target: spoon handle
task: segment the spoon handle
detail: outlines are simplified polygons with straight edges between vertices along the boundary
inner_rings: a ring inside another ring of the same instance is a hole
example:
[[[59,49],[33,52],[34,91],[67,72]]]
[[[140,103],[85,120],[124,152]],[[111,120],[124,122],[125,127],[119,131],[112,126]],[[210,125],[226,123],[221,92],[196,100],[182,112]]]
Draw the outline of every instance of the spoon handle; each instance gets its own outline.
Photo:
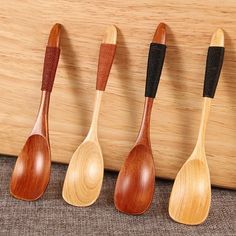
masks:
[[[98,64],[97,79],[96,86],[96,90],[104,91],[106,87],[106,86],[110,71],[112,65],[116,50],[116,44],[102,43],[100,47],[99,58]]]
[[[44,61],[43,75],[42,82],[41,90],[51,92],[52,90],[53,85],[57,68],[58,63],[60,54],[60,47],[61,29],[61,25],[57,23],[52,27],[52,28],[49,35],[48,42],[46,49]]]
[[[204,82],[203,97],[215,98],[214,97],[215,93],[218,82],[220,75],[221,69],[223,64],[224,54],[224,47],[216,46],[210,46],[208,49],[208,51],[206,63],[205,78]]]
[[[162,69],[163,67],[166,49],[166,45],[164,44],[155,43],[151,43],[150,46],[148,59],[147,74],[146,80],[145,97],[148,97],[155,98],[161,74]]]
[[[44,62],[43,74],[41,90],[51,92],[52,90],[53,85],[57,68],[58,63],[60,54],[60,48],[56,47],[47,46],[45,55]]]

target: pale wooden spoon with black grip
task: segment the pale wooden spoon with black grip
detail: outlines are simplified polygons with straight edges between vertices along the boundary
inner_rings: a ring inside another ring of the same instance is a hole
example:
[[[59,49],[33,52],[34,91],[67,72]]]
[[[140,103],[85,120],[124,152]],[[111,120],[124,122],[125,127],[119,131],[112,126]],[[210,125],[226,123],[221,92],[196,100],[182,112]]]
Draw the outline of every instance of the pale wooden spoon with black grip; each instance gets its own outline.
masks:
[[[205,153],[205,133],[212,100],[213,99],[219,78],[223,62],[224,52],[224,35],[223,30],[219,29],[213,34],[207,56],[205,79],[203,94],[204,99],[203,104],[202,114],[200,127],[197,142],[193,152],[189,158],[182,167],[178,173],[175,180],[171,194],[169,204],[169,214],[172,219],[180,223],[191,225],[196,225],[204,222],[208,215],[211,201],[211,184],[209,170]]]

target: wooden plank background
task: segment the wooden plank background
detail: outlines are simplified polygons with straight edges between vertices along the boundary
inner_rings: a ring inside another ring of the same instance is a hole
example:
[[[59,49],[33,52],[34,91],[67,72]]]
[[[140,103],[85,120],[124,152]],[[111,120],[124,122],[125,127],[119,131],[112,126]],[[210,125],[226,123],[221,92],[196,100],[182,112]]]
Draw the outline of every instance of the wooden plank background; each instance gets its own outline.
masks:
[[[4,154],[18,155],[34,123],[40,99],[40,91],[42,68],[45,46],[50,28],[57,21],[64,25],[62,40],[62,52],[51,100],[49,126],[53,161],[68,163],[74,151],[86,135],[91,122],[95,92],[96,69],[100,42],[108,24],[114,24],[119,28],[117,53],[102,104],[99,125],[99,137],[104,155],[106,169],[118,170],[135,141],[142,115],[148,48],[157,24],[162,21],[168,24],[167,54],[156,100],[153,108],[151,128],[151,136],[157,176],[172,179],[191,153],[196,142],[201,113],[203,82],[207,50],[211,36],[216,28],[221,27],[225,30],[225,61],[215,98],[212,105],[206,140],[206,151],[213,185],[236,189],[236,40],[236,4],[234,0],[217,1],[192,0],[140,1],[134,0],[86,1],[67,0],[27,1],[14,0],[10,1],[1,1],[0,14],[0,152]]]

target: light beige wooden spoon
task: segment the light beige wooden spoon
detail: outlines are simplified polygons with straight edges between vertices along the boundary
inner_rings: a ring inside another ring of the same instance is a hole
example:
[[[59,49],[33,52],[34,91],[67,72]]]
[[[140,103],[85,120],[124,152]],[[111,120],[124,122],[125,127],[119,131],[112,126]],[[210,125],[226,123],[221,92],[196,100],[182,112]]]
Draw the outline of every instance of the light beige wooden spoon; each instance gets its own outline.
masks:
[[[210,46],[208,50],[203,96],[204,98],[202,114],[200,128],[197,143],[193,152],[189,158],[182,167],[178,173],[175,180],[171,194],[169,204],[169,214],[172,219],[180,223],[191,225],[196,225],[204,222],[208,215],[211,201],[211,185],[210,176],[205,153],[205,135],[207,122],[209,115],[211,103],[214,96],[223,62],[224,52],[224,35],[223,30],[219,29],[213,34]]]
[[[108,27],[100,48],[97,77],[96,94],[95,106],[91,126],[87,137],[74,153],[69,164],[64,183],[62,194],[65,201],[70,204],[76,206],[88,206],[94,203],[99,196],[102,184],[104,168],[102,152],[97,137],[97,126],[100,107],[103,92],[105,89],[115,54],[117,37],[117,31],[115,26]]]

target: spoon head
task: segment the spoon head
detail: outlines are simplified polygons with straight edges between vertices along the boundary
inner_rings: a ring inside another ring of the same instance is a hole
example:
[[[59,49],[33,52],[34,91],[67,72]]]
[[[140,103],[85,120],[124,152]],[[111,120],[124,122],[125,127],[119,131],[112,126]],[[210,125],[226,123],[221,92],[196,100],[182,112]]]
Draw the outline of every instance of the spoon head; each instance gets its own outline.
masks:
[[[103,175],[104,169],[103,159],[100,147],[98,143],[91,141],[86,141],[81,144],[73,155],[68,168],[65,179],[63,189],[62,195],[65,201],[70,204],[76,206],[88,206],[94,203],[98,197],[100,193],[103,179]]]
[[[132,214],[141,214],[145,212],[149,208],[152,201],[154,190],[155,176],[155,172],[153,160],[151,151],[150,147],[145,145],[139,144],[132,149],[127,158],[118,176],[115,189],[114,200],[116,208],[120,211],[125,213]]]
[[[48,184],[50,175],[51,160],[50,159],[50,150],[47,139],[43,136],[36,134],[38,135],[33,135],[29,137],[23,148],[23,149],[17,159],[13,172],[10,185],[10,191],[13,196],[19,199],[25,200],[29,200],[29,201],[38,199],[44,192]]]
[[[170,199],[169,204],[169,213],[171,218],[176,221],[180,223],[191,225],[196,225],[201,223],[207,218],[210,206],[211,198],[211,187],[210,180],[209,171],[208,167],[206,163],[200,160],[194,160],[194,159],[185,163],[179,172],[175,180]]]

